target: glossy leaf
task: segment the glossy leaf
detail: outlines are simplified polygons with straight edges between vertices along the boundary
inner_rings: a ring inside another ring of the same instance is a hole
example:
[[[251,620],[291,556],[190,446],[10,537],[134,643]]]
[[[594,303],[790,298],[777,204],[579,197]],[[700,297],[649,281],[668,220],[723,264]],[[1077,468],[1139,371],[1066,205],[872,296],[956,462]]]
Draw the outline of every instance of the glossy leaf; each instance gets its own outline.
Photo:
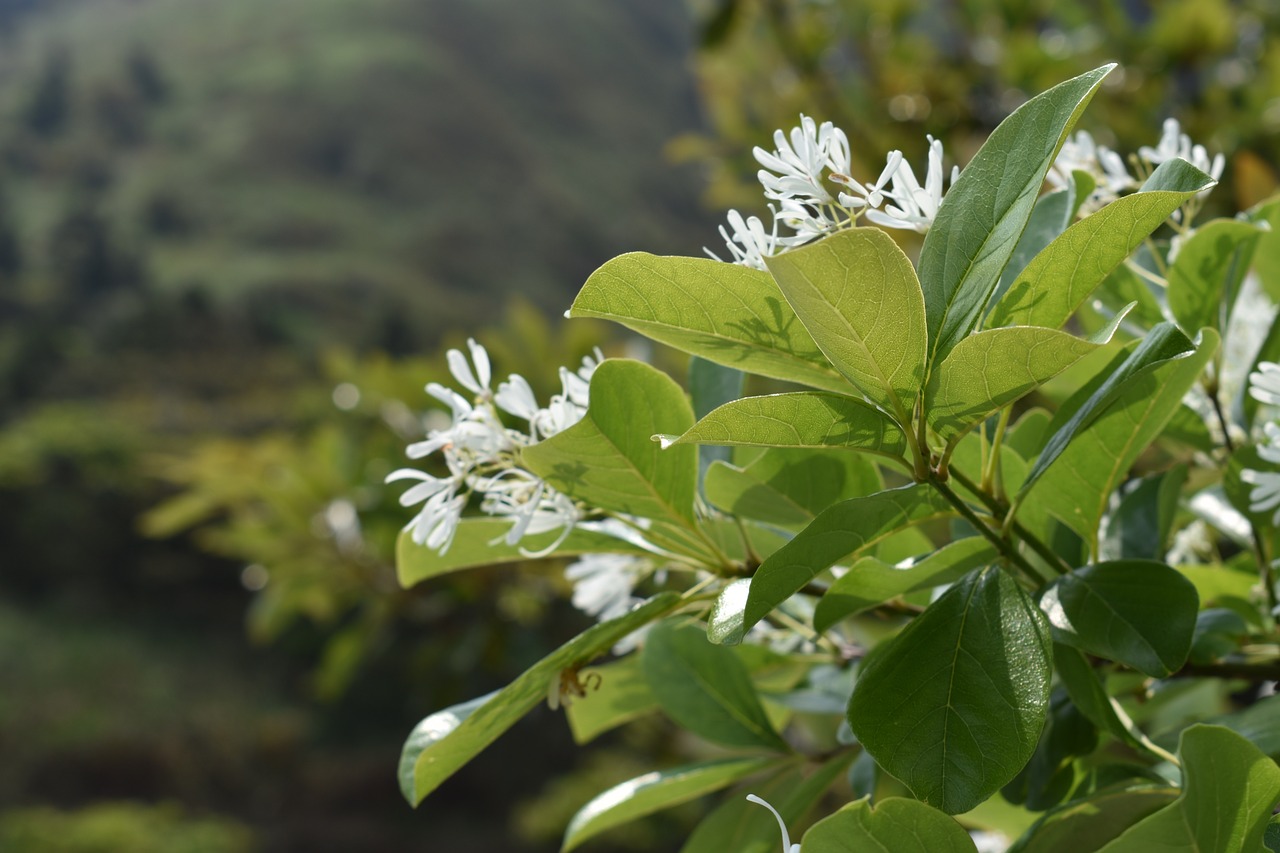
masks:
[[[968,811],[995,793],[1020,771],[1036,749],[1048,706],[1051,666],[1051,643],[1048,624],[1039,609],[1006,571],[990,568],[974,573],[955,585],[864,663],[849,703],[848,720],[857,738],[887,772],[902,780],[917,798],[952,815]]]
[[[580,670],[580,678],[588,687],[587,694],[562,704],[575,742],[579,744],[588,743],[603,733],[658,709],[658,705],[641,670],[639,654],[632,654],[618,660]]]
[[[745,634],[743,620],[751,579],[742,578],[727,584],[715,600],[708,615],[707,638],[711,643],[719,645],[735,645],[741,642]]]
[[[430,715],[414,727],[402,749],[399,767],[400,791],[412,805],[416,805],[450,776],[496,739],[545,698],[552,680],[559,678],[561,671],[588,662],[634,631],[674,609],[682,601],[676,593],[662,593],[623,616],[593,626],[535,664],[506,687],[492,694]]]
[[[1118,266],[1186,200],[1214,184],[1212,179],[1184,160],[1172,159],[1159,165],[1139,192],[1114,201],[1072,225],[1031,262],[992,311],[988,323],[991,327],[1014,325],[1059,328]],[[1193,331],[1201,326],[1188,327]]]
[[[566,430],[523,450],[522,459],[529,469],[562,493],[596,507],[667,522],[677,528],[695,528],[694,499],[697,474],[696,449],[687,446],[665,451],[651,440],[654,432],[684,432],[694,423],[689,403],[681,388],[665,374],[641,362],[612,358],[599,366],[591,379],[589,409],[581,421]]]
[[[1237,275],[1242,277],[1248,263],[1237,264],[1236,251],[1249,255],[1262,230],[1257,224],[1239,220],[1218,219],[1202,225],[1182,244],[1175,260],[1169,265],[1167,295],[1169,308],[1183,329],[1192,332],[1204,326],[1223,328],[1226,320],[1219,315],[1229,278]],[[1232,272],[1233,265],[1239,266],[1236,272]]]
[[[879,542],[898,530],[954,512],[951,505],[931,488],[924,485],[911,485],[839,503],[823,512],[793,539],[764,561],[753,577],[744,616],[744,627],[748,629],[827,568]]]
[[[766,748],[785,752],[788,746],[773,729],[760,702],[747,670],[740,660],[727,648],[710,643],[703,632],[694,627],[663,624],[650,631],[642,653],[642,666],[651,691],[666,714],[682,727],[710,741],[728,746]]]
[[[1020,327],[991,329],[973,334],[960,341],[930,376],[925,405],[928,422],[945,442],[961,434],[1004,406],[1016,401],[1106,342],[1087,341],[1053,328]]]
[[[1204,329],[1193,353],[1148,365],[1117,387],[1118,398],[1103,406],[1093,422],[1072,437],[1070,445],[1061,451],[1053,471],[1029,497],[1078,533],[1094,555],[1098,550],[1098,528],[1113,493],[1144,449],[1159,436],[1167,422],[1180,407],[1183,396],[1195,384],[1218,348],[1219,337],[1212,329]],[[1054,436],[1036,464],[1042,474],[1049,450],[1061,448],[1060,437],[1074,425],[1070,423]],[[1034,482],[1034,469],[1027,482]]]
[[[843,448],[880,454],[900,459],[906,450],[906,441],[901,429],[893,420],[863,401],[844,395],[815,392],[797,392],[745,398],[719,407],[673,440],[670,444],[712,444],[734,446],[768,446],[802,448]]]
[[[953,541],[908,567],[900,568],[873,558],[861,558],[844,574],[833,582],[817,605],[813,618],[815,631],[823,632],[844,617],[878,605],[895,597],[918,590],[930,588],[955,581],[977,568],[991,563],[998,556],[995,547],[983,537],[972,537]]]
[[[1141,560],[1123,560],[1095,564],[1078,569],[1052,583],[1041,596],[1040,603],[1051,623],[1056,640],[1094,655],[1122,663],[1153,677],[1165,677],[1180,668],[1187,658],[1195,628],[1199,600],[1193,585],[1174,569],[1160,562]]]
[[[909,259],[887,233],[877,228],[854,228],[765,260],[785,297],[828,360],[865,395],[885,411],[907,418],[924,381],[926,343],[924,305],[919,281]]]
[[[1049,169],[1065,138],[1101,82],[1115,65],[1107,65],[1065,82],[1027,101],[998,126],[949,190],[923,243],[919,266],[926,310],[930,364],[938,363],[974,328],[1025,228]]]
[[[968,832],[951,817],[921,802],[903,798],[887,798],[873,805],[866,797],[848,804],[812,826],[804,835],[801,848],[806,853],[976,853],[977,849]]]
[[[529,554],[538,553],[553,544],[561,534],[559,530],[524,537],[516,546],[506,545],[505,538],[512,525],[510,520],[491,518],[468,518],[461,521],[449,549],[443,554],[414,542],[408,532],[401,532],[396,543],[396,569],[399,582],[405,588],[436,576],[463,569],[529,560]],[[570,556],[597,552],[644,553],[640,547],[609,535],[580,527],[574,529],[554,551],[557,556]]]
[[[1127,828],[1173,801],[1178,795],[1176,789],[1146,786],[1109,791],[1064,805],[1046,814],[1009,849],[1008,853],[1058,853],[1067,849],[1073,853],[1095,853]]]
[[[710,259],[656,256],[644,253],[630,253],[611,259],[589,277],[569,310],[570,317],[594,317],[612,320],[657,341],[732,368],[838,392],[847,390],[847,383],[819,351],[768,273]]]
[[[567,827],[561,849],[567,853],[592,837],[615,827],[723,788],[777,763],[776,757],[719,759],[648,773],[610,788],[592,799],[575,814]]]
[[[1259,850],[1273,806],[1280,797],[1280,768],[1245,739],[1225,728],[1198,724],[1187,728],[1182,734],[1179,751],[1183,774],[1183,792],[1175,802],[1146,817],[1100,849],[1100,853],[1127,853],[1140,850],[1182,850],[1200,853],[1254,853]]]

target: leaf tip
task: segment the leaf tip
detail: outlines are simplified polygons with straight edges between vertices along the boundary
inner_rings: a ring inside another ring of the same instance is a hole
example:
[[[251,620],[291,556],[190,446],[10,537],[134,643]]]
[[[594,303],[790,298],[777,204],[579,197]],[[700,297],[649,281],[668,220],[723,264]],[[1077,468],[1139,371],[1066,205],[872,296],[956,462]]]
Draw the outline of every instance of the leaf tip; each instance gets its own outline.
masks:
[[[651,440],[659,443],[661,449],[666,450],[675,444],[680,441],[681,436],[669,434],[655,434],[651,436]]]

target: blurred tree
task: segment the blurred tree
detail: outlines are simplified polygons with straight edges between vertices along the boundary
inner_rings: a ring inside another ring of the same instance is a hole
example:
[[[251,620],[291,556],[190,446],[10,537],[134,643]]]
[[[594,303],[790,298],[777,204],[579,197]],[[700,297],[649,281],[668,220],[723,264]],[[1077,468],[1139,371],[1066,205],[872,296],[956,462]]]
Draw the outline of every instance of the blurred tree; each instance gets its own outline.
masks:
[[[131,49],[125,61],[127,76],[135,93],[145,102],[151,104],[159,104],[165,102],[169,95],[169,83],[155,56],[146,46],[138,44]]]
[[[71,110],[70,85],[70,55],[65,48],[57,47],[49,50],[45,57],[43,69],[24,111],[23,116],[26,126],[37,135],[44,137],[56,136],[68,122]]]

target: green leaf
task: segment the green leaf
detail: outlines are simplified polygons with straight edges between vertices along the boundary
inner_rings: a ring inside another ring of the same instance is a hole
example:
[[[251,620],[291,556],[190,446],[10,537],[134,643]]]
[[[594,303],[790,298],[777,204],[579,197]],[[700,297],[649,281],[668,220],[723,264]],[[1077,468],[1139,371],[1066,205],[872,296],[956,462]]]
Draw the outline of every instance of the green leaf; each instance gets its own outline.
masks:
[[[1183,329],[1192,332],[1204,326],[1225,329],[1225,317],[1219,317],[1227,284],[1234,285],[1247,269],[1247,263],[1235,264],[1237,251],[1251,254],[1255,242],[1263,232],[1259,225],[1241,220],[1218,219],[1200,226],[1181,247],[1174,261],[1169,267],[1167,297],[1170,310]],[[1232,273],[1233,263],[1239,268]],[[1236,278],[1236,282],[1228,282],[1228,278]]]
[[[1260,238],[1254,258],[1254,268],[1257,273],[1263,290],[1273,301],[1280,302],[1280,196],[1273,196],[1248,210],[1250,221],[1257,223],[1267,222],[1270,226],[1270,230]]]
[[[1066,849],[1074,853],[1095,853],[1127,828],[1173,801],[1179,793],[1174,789],[1148,786],[1109,791],[1064,805],[1044,815],[1009,849],[1008,853],[1060,853]]]
[[[952,513],[952,506],[929,486],[916,484],[838,503],[823,512],[793,539],[765,560],[753,577],[744,617],[744,626],[747,630],[828,567],[875,544],[898,530]]]
[[[1185,201],[1214,184],[1212,179],[1184,160],[1174,159],[1160,164],[1139,192],[1117,200],[1072,225],[1031,262],[992,311],[987,324],[992,327],[1014,325],[1060,328],[1097,287],[1156,229]]]
[[[506,687],[487,696],[437,712],[425,718],[413,729],[402,749],[398,774],[402,794],[414,806],[548,696],[548,688],[563,670],[586,663],[631,633],[674,609],[683,600],[676,593],[664,593],[654,597],[625,615],[593,626],[535,664]]]
[[[1043,194],[1036,202],[1026,226],[1008,263],[1002,273],[999,284],[991,298],[992,306],[988,313],[997,305],[1029,263],[1071,224],[1076,212],[1076,195],[1074,179],[1070,187]]]
[[[951,817],[918,801],[901,798],[886,798],[873,806],[867,797],[848,804],[815,824],[804,835],[801,848],[805,853],[930,853],[976,853],[977,848],[967,831]]]
[[[710,259],[656,256],[631,252],[608,261],[588,278],[569,311],[570,317],[596,317],[615,321],[655,340],[722,365],[765,376],[838,392],[847,391],[847,384],[817,348],[768,273]]]
[[[1082,653],[1070,646],[1055,643],[1054,652],[1055,668],[1073,703],[1095,727],[1140,750],[1147,750],[1147,746],[1138,735],[1131,720],[1121,718],[1122,711],[1112,702],[1099,678]]]
[[[743,619],[751,579],[741,578],[730,583],[719,594],[713,604],[708,616],[707,637],[708,641],[717,645],[735,645],[741,642],[745,634]]]
[[[461,521],[449,549],[443,554],[414,542],[407,531],[401,532],[396,543],[396,566],[399,583],[406,588],[436,576],[463,569],[529,560],[529,554],[541,552],[555,542],[560,535],[559,530],[527,536],[514,546],[506,544],[505,538],[512,525],[510,520],[491,518],[469,518]],[[645,553],[640,547],[609,535],[579,527],[574,529],[553,552],[558,557],[600,552]]]
[[[924,381],[926,343],[924,305],[919,281],[909,259],[887,233],[877,228],[854,228],[765,260],[785,297],[828,360],[870,400],[905,424]]]
[[[705,554],[705,547],[695,537],[694,501],[697,473],[696,449],[688,446],[664,451],[650,439],[657,432],[684,432],[694,423],[689,403],[680,387],[663,372],[637,361],[610,359],[600,365],[591,378],[589,408],[583,419],[571,427],[522,451],[522,458],[527,467],[559,491],[591,506],[666,522],[682,532],[685,538],[674,541],[664,540],[659,543],[695,555]],[[659,542],[660,530],[650,529],[650,537]]]
[[[840,451],[782,448],[770,448],[742,468],[718,462],[709,469],[704,486],[708,502],[738,517],[756,519],[784,527],[807,524],[818,512],[839,501],[880,491],[883,485],[878,469],[865,455]]]
[[[796,392],[744,398],[717,408],[670,443],[675,445],[704,444],[806,448],[843,448],[875,453],[900,460],[906,449],[905,437],[900,427],[891,419],[867,403],[844,395],[816,392]]]
[[[1224,726],[1253,743],[1259,750],[1273,759],[1280,759],[1280,697],[1272,696],[1255,702],[1242,710],[1205,721],[1215,725]]]
[[[1026,461],[1034,461],[1042,449],[1049,436],[1049,426],[1052,418],[1048,411],[1042,408],[1033,408],[1025,411],[1009,429],[1004,442],[1004,446],[1010,448]]]
[[[1139,479],[1131,488],[1127,488],[1116,509],[1108,515],[1105,537],[1101,544],[1102,559],[1160,559],[1167,552],[1169,536],[1178,506],[1182,487],[1187,478],[1187,466],[1179,465],[1167,471]]]
[[[1166,677],[1185,664],[1194,633],[1199,602],[1194,585],[1174,569],[1162,563],[1145,560],[1119,560],[1082,567],[1052,583],[1042,594],[1040,604],[1052,625],[1055,640],[1094,655],[1117,661],[1153,677]]]
[[[1076,416],[1054,434],[1020,491],[1023,496],[1056,459],[1053,475],[1044,478],[1029,498],[1077,532],[1087,542],[1091,554],[1098,554],[1098,526],[1107,509],[1112,491],[1117,487],[1144,449],[1160,435],[1165,425],[1180,407],[1183,396],[1197,381],[1218,348],[1219,337],[1212,329],[1204,329],[1193,353],[1161,359],[1167,352],[1152,352],[1150,360],[1142,357],[1146,342],[1089,399]],[[1174,341],[1174,352],[1181,346],[1181,341]],[[1143,365],[1132,372],[1127,367]],[[1113,381],[1128,372],[1121,382]]]
[[[942,440],[948,441],[966,431],[996,411],[1019,399],[1106,342],[1087,341],[1054,329],[1025,326],[981,331],[961,340],[931,375],[926,394],[925,410],[928,421]]]
[[[907,568],[900,568],[869,557],[860,559],[843,575],[834,581],[817,605],[813,619],[815,631],[824,632],[844,617],[878,605],[897,596],[955,581],[977,568],[991,563],[998,555],[996,550],[984,537],[972,537],[953,541]]]
[[[1105,309],[1113,312],[1130,303],[1137,303],[1129,317],[1129,321],[1144,328],[1150,328],[1165,320],[1161,303],[1151,285],[1137,274],[1130,263],[1120,263],[1094,291],[1094,297]]]
[[[576,813],[567,827],[561,850],[566,853],[594,836],[620,825],[723,788],[777,763],[777,758],[728,758],[687,765],[663,771],[655,771],[627,781],[608,789],[591,800]]]
[[[917,798],[952,815],[970,810],[999,790],[1021,770],[1035,750],[1048,708],[1051,667],[1051,643],[1048,623],[1034,603],[1009,574],[993,567],[974,573],[954,586],[864,663],[849,703],[848,718],[854,734],[886,771],[904,782]]]
[[[689,361],[689,387],[695,418],[700,419],[719,406],[742,397],[745,375],[742,371],[720,365],[694,355]],[[706,469],[715,461],[727,461],[731,458],[729,448],[706,446],[700,448],[698,453],[700,477],[705,477]]]
[[[920,276],[924,294],[931,365],[940,362],[977,323],[1028,222],[1046,175],[1065,138],[1101,82],[1115,65],[1108,65],[1065,82],[1023,104],[995,130],[949,190],[924,241],[920,258]]]
[[[641,670],[639,654],[633,654],[602,665],[580,669],[580,680],[592,687],[586,695],[562,704],[575,742],[581,745],[589,742],[603,733],[643,715],[657,710],[658,705]]]
[[[799,822],[842,773],[852,760],[854,753],[847,751],[836,755],[805,776],[798,767],[752,786],[748,791],[739,790],[729,796],[705,819],[699,824],[681,849],[681,853],[774,853],[780,846],[779,827],[773,815],[763,807],[745,799],[746,792],[754,793],[774,806],[789,827]]]
[[[665,713],[681,726],[710,741],[728,746],[764,748],[781,751],[789,749],[770,724],[746,669],[738,657],[726,648],[708,642],[704,632],[692,626],[677,627],[669,623],[655,627],[648,636],[641,655],[643,670],[652,692]]]
[[[1133,851],[1166,849],[1202,853],[1252,853],[1258,851],[1275,802],[1280,796],[1280,768],[1245,739],[1223,727],[1194,724],[1183,732],[1179,749],[1184,781],[1182,794],[1175,802],[1146,817],[1100,849],[1099,853],[1129,853]]]

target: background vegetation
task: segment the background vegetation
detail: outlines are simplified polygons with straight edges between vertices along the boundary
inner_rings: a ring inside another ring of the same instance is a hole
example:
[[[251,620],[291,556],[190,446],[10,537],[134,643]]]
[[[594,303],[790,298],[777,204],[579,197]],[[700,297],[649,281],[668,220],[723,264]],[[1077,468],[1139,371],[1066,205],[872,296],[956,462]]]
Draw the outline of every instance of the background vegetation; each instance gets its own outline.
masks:
[[[554,320],[590,270],[622,250],[694,255],[713,243],[720,207],[756,204],[750,149],[803,111],[847,129],[869,177],[889,147],[918,158],[931,131],[960,159],[1024,96],[1113,57],[1125,63],[1120,85],[1090,111],[1091,128],[1124,150],[1155,142],[1163,116],[1174,113],[1209,147],[1236,153],[1226,177],[1242,206],[1274,189],[1280,153],[1280,13],[1264,1],[1163,3],[738,0],[592,2],[353,0],[0,0],[0,650],[0,850],[156,850],[553,849],[568,814],[601,788],[653,765],[663,731],[641,731],[606,743],[579,765],[559,716],[537,715],[524,763],[484,757],[414,814],[399,801],[393,773],[401,735],[426,711],[490,690],[587,623],[553,596],[563,582],[551,566],[493,570],[403,593],[390,567],[394,532],[407,516],[380,482],[421,427],[422,383],[442,377],[441,348],[475,332],[495,354],[497,371],[519,370],[537,384],[605,339],[602,328]],[[631,836],[637,849],[668,849],[683,832],[680,815]]]

